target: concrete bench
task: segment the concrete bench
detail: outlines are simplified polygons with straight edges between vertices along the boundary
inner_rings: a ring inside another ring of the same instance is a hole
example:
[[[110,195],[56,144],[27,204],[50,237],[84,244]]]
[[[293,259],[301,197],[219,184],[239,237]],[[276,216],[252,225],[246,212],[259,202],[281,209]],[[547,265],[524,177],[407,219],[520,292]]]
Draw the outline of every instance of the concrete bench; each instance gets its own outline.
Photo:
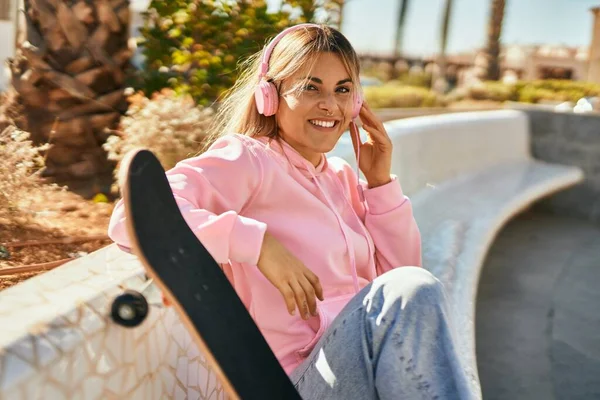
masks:
[[[153,284],[144,293],[152,304],[146,320],[138,327],[128,328],[115,324],[110,316],[114,299],[126,289],[141,290],[145,288],[147,280],[142,266],[136,257],[121,250],[113,244],[77,260],[0,292],[0,399],[140,399],[225,399],[224,392],[204,357],[199,351],[173,309],[164,307],[159,302],[159,294]]]
[[[109,315],[114,298],[128,288],[139,290],[145,286],[146,279],[142,268],[136,258],[111,245],[92,254],[0,292],[0,399],[102,399],[109,398],[152,399],[175,398],[225,399],[224,392],[203,356],[195,346],[173,309],[153,304],[146,321],[137,328],[125,328],[113,323]],[[480,269],[485,255],[496,233],[510,217],[540,198],[579,182],[583,176],[579,169],[534,161],[529,154],[528,123],[525,115],[517,111],[495,111],[406,119],[385,124],[395,145],[394,173],[398,175],[407,194],[411,196],[423,238],[424,265],[444,282],[453,308],[460,339],[459,346],[472,368],[473,387],[478,390],[474,343],[474,306]],[[345,137],[333,153],[354,162],[349,138]],[[155,299],[154,287],[150,286],[148,296]]]
[[[515,215],[542,198],[581,182],[584,176],[580,168],[546,163],[533,159],[530,153],[529,121],[525,113],[512,110],[459,113],[397,120],[384,124],[394,144],[394,158],[392,168],[413,204],[415,216],[422,234],[424,266],[443,282],[453,308],[460,350],[470,366],[474,389],[479,390],[475,351],[475,303],[480,272],[487,252],[500,229]],[[354,164],[350,139],[346,137],[334,152]]]

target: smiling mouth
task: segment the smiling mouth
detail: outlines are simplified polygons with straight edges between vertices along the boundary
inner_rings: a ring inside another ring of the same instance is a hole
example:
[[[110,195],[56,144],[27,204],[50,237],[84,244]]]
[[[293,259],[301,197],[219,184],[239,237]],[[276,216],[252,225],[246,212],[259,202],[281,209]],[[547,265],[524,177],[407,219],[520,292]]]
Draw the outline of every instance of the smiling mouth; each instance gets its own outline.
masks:
[[[316,120],[309,120],[310,124],[317,128],[326,129],[328,130],[337,127],[339,123],[340,122],[336,120],[330,121],[320,120],[314,119]]]

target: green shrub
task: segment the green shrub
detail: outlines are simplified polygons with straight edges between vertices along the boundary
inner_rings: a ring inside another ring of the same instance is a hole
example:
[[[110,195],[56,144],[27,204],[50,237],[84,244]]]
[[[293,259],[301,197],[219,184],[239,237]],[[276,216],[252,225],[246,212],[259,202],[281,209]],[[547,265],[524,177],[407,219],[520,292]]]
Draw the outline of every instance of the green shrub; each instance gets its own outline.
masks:
[[[540,80],[528,82],[520,82],[516,85],[519,92],[519,101],[532,103],[536,103],[542,100],[557,101],[568,101],[575,102],[584,97],[600,96],[600,84],[585,82],[562,80]]]
[[[219,99],[224,92],[233,86],[239,74],[238,63],[263,47],[267,41],[285,28],[300,22],[310,22],[319,14],[319,22],[330,23],[333,15],[339,14],[340,0],[282,0],[278,11],[267,13],[266,0],[152,0],[145,15],[145,21],[140,42],[145,60],[143,72],[132,80],[135,88],[143,90],[147,96],[163,88],[171,87],[181,94],[188,94],[201,105],[208,105]]]
[[[372,77],[376,78],[383,82],[389,81],[390,77],[390,68],[386,67],[382,65],[375,65],[368,67],[361,67],[361,75]]]
[[[534,81],[519,82],[516,86],[522,87],[529,86],[538,89],[544,89],[559,92],[578,91],[582,92],[587,96],[597,95],[600,94],[600,84],[582,81],[560,80],[538,80]]]
[[[425,72],[407,72],[402,74],[397,80],[404,85],[409,86],[414,86],[419,87],[430,88],[432,83],[432,74]]]
[[[526,103],[537,103],[541,100],[556,101],[562,100],[560,93],[548,89],[542,88],[536,88],[532,86],[524,86],[519,92],[518,101]]]
[[[520,81],[514,84],[505,84],[501,82],[487,81],[475,86],[457,89],[447,96],[447,101],[456,101],[461,99],[482,100],[489,100],[501,102],[508,101],[516,101],[530,103],[537,103],[541,101],[568,101],[575,102],[583,97],[590,96],[600,96],[600,84],[563,80],[539,80],[537,81]]]
[[[289,13],[284,11],[267,14],[267,6],[264,0],[212,1],[184,0],[152,0],[145,15],[145,25],[141,30],[142,38],[140,42],[145,59],[144,69],[141,75],[140,86],[147,95],[164,87],[172,87],[179,93],[189,94],[199,103],[203,105],[210,104],[232,86],[238,76],[237,65],[240,60],[261,49],[267,40],[292,23],[289,18]]]
[[[502,102],[510,100],[516,100],[518,96],[515,86],[511,85],[507,85],[499,82],[488,81],[476,86],[470,87],[468,90],[468,97],[474,100],[489,100]]]
[[[441,101],[435,93],[425,88],[419,87],[402,86],[397,83],[395,84],[387,84],[383,86],[375,86],[365,88],[365,97],[370,106],[374,108],[403,108],[430,107],[442,105]]]

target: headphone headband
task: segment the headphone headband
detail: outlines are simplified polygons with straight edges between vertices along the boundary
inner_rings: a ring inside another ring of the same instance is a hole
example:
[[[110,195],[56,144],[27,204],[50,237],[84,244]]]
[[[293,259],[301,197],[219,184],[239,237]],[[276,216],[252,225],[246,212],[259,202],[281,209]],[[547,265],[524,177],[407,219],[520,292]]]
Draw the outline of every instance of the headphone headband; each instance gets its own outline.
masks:
[[[254,92],[257,109],[260,115],[271,116],[275,114],[278,108],[279,102],[279,96],[278,91],[274,84],[263,79],[267,74],[269,67],[269,61],[274,48],[285,35],[291,32],[301,29],[312,28],[323,29],[321,25],[310,23],[303,23],[288,28],[279,33],[267,46],[264,51],[261,62],[257,85]],[[356,119],[359,115],[362,103],[362,98],[361,94],[355,91],[352,97],[352,120]]]
[[[303,23],[288,28],[279,33],[268,45],[265,49],[261,62],[259,77],[259,81],[255,89],[255,101],[258,113],[267,116],[272,116],[276,114],[279,103],[277,89],[273,83],[261,80],[268,73],[269,60],[274,48],[283,36],[291,32],[301,29],[313,27],[321,29],[320,25],[308,23]],[[352,99],[351,134],[356,136],[356,141],[360,144],[360,138],[357,127],[354,121],[359,115],[363,100],[360,93],[355,92]],[[360,153],[360,146],[359,144],[356,153],[357,160],[356,165],[357,189],[359,193],[361,202],[365,201],[362,188],[358,181],[359,177]]]
[[[261,63],[261,67],[259,76],[259,80],[265,76],[268,71],[270,57],[277,43],[287,34],[294,31],[311,27],[320,28],[320,25],[309,23],[303,23],[288,28],[279,33],[269,44],[265,50]]]

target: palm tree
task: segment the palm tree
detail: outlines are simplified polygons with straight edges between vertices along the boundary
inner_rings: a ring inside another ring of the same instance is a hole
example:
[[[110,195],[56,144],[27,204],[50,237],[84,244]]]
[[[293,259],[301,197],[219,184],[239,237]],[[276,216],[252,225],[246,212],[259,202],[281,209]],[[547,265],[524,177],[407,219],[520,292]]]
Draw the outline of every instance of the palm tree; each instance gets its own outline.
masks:
[[[394,46],[394,58],[397,59],[403,55],[403,44],[404,34],[406,23],[406,17],[410,4],[410,0],[399,0],[400,4],[398,10],[397,19],[396,36]]]
[[[17,56],[10,61],[12,92],[9,108],[14,123],[20,128],[31,133],[34,143],[50,143],[46,156],[45,175],[60,180],[84,180],[109,172],[112,166],[108,162],[101,146],[108,136],[107,128],[114,128],[127,106],[124,94],[125,76],[131,53],[128,47],[129,27],[129,0],[68,1],[64,0],[24,0],[25,41],[19,45]]]
[[[327,14],[326,23],[339,29],[341,29],[343,10],[344,5],[350,0],[290,0],[286,1],[282,1],[280,7],[280,11],[284,10],[286,7],[290,6],[293,8],[297,8],[300,10],[304,20],[308,22],[314,22],[318,11],[323,11]]]
[[[487,67],[487,80],[500,80],[500,62],[499,58],[500,52],[500,40],[504,17],[505,6],[506,0],[492,0],[491,5],[490,16],[488,24],[487,53],[488,64]]]
[[[438,59],[439,69],[438,79],[442,82],[438,82],[444,88],[439,90],[445,90],[446,84],[446,71],[447,67],[446,56],[447,42],[453,3],[453,0],[445,0],[442,20],[442,24],[440,36],[440,51]],[[435,86],[436,80],[435,75],[432,80]]]
[[[330,23],[338,29],[341,30],[342,26],[343,18],[343,11],[344,5],[350,0],[323,0],[323,6],[324,10],[328,13]]]

